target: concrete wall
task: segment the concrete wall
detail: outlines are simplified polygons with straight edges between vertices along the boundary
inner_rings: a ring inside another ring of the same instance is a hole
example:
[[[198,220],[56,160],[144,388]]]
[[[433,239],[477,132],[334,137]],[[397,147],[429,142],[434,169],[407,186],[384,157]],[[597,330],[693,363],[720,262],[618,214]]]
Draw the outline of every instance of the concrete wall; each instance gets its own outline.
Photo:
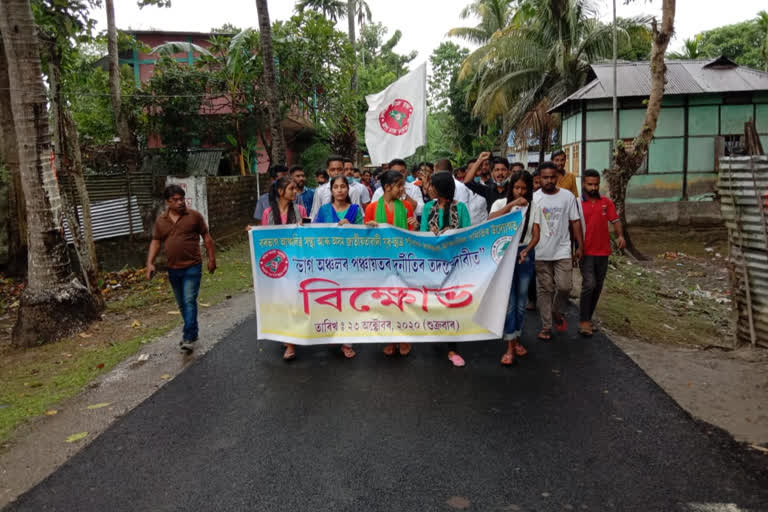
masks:
[[[640,225],[655,226],[667,224],[674,224],[686,226],[707,226],[722,225],[723,221],[720,212],[720,203],[716,201],[675,201],[673,202],[636,202],[627,204],[627,220],[630,225],[635,226]]]

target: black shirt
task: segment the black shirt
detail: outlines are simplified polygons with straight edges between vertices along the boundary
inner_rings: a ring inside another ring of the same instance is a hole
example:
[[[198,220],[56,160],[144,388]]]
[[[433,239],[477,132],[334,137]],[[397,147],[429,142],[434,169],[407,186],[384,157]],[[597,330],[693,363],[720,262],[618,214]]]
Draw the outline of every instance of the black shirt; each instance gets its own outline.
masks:
[[[492,181],[486,185],[472,181],[464,184],[471,190],[486,199],[487,207],[487,211],[490,212],[490,209],[493,203],[499,199],[506,198],[506,187],[499,193],[496,184]]]

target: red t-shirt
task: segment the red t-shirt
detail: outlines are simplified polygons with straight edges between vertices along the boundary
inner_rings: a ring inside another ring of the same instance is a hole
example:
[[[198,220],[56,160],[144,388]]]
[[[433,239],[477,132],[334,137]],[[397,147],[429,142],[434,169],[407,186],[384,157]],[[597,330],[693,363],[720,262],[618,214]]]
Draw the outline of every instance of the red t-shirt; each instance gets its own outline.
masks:
[[[582,205],[586,225],[585,244],[585,249],[584,254],[591,256],[610,256],[611,252],[609,228],[609,224],[619,219],[613,202],[608,197],[601,197],[593,201],[588,196],[586,199],[582,196]]]
[[[375,221],[376,212],[378,203],[378,202],[371,202],[367,207],[365,213],[364,222]],[[394,226],[394,210],[385,206],[387,223]],[[414,217],[413,209],[410,203],[406,201],[402,201],[406,210],[406,220]],[[409,224],[405,226],[395,226],[405,229],[414,230],[414,227]],[[382,197],[379,201],[383,201]]]

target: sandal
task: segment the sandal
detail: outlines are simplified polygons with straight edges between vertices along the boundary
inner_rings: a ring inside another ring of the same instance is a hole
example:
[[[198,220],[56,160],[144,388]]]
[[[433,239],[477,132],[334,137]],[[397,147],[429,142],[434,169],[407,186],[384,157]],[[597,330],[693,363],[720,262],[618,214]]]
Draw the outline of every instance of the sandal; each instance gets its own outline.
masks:
[[[288,344],[285,346],[285,350],[283,356],[283,360],[285,361],[289,361],[294,360],[296,356],[295,347],[294,345]]]
[[[385,355],[390,356],[394,355],[395,349],[395,345],[393,344],[389,344],[387,345],[386,345],[383,351]]]
[[[457,353],[453,351],[449,352],[448,358],[452,363],[454,367],[464,367],[466,363],[465,364],[465,360]]]
[[[507,352],[502,356],[501,360],[501,364],[505,366],[510,366],[514,363],[515,357],[515,356],[514,352]]]
[[[548,341],[551,340],[552,334],[550,329],[543,329],[538,333],[537,338],[544,341]]]
[[[519,342],[517,342],[514,347],[514,351],[515,355],[519,357],[523,357],[527,355],[528,352],[526,348]]]
[[[554,318],[555,322],[555,329],[559,332],[563,332],[567,331],[568,327],[567,321],[564,315],[559,315],[559,319],[556,317]]]
[[[583,336],[588,337],[589,337],[593,336],[593,332],[591,323],[589,322],[580,322],[578,330],[578,333]]]
[[[409,343],[400,343],[399,346],[399,352],[401,356],[406,356],[410,353],[411,349],[411,344]]]
[[[348,359],[354,358],[356,354],[356,353],[352,347],[353,346],[347,345],[342,345],[341,348],[343,355]]]

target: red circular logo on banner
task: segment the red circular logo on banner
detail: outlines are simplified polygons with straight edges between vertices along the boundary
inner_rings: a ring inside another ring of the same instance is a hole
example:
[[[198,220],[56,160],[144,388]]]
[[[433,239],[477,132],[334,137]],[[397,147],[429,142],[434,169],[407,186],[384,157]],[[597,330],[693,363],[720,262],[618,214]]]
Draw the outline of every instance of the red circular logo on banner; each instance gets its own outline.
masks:
[[[271,249],[262,255],[259,262],[259,266],[263,274],[271,278],[275,279],[283,277],[288,271],[289,264],[287,255],[282,251],[278,249]]]
[[[391,135],[399,136],[404,134],[408,131],[409,125],[409,120],[413,112],[413,107],[408,101],[401,99],[397,99],[379,114],[379,120],[382,130]]]

